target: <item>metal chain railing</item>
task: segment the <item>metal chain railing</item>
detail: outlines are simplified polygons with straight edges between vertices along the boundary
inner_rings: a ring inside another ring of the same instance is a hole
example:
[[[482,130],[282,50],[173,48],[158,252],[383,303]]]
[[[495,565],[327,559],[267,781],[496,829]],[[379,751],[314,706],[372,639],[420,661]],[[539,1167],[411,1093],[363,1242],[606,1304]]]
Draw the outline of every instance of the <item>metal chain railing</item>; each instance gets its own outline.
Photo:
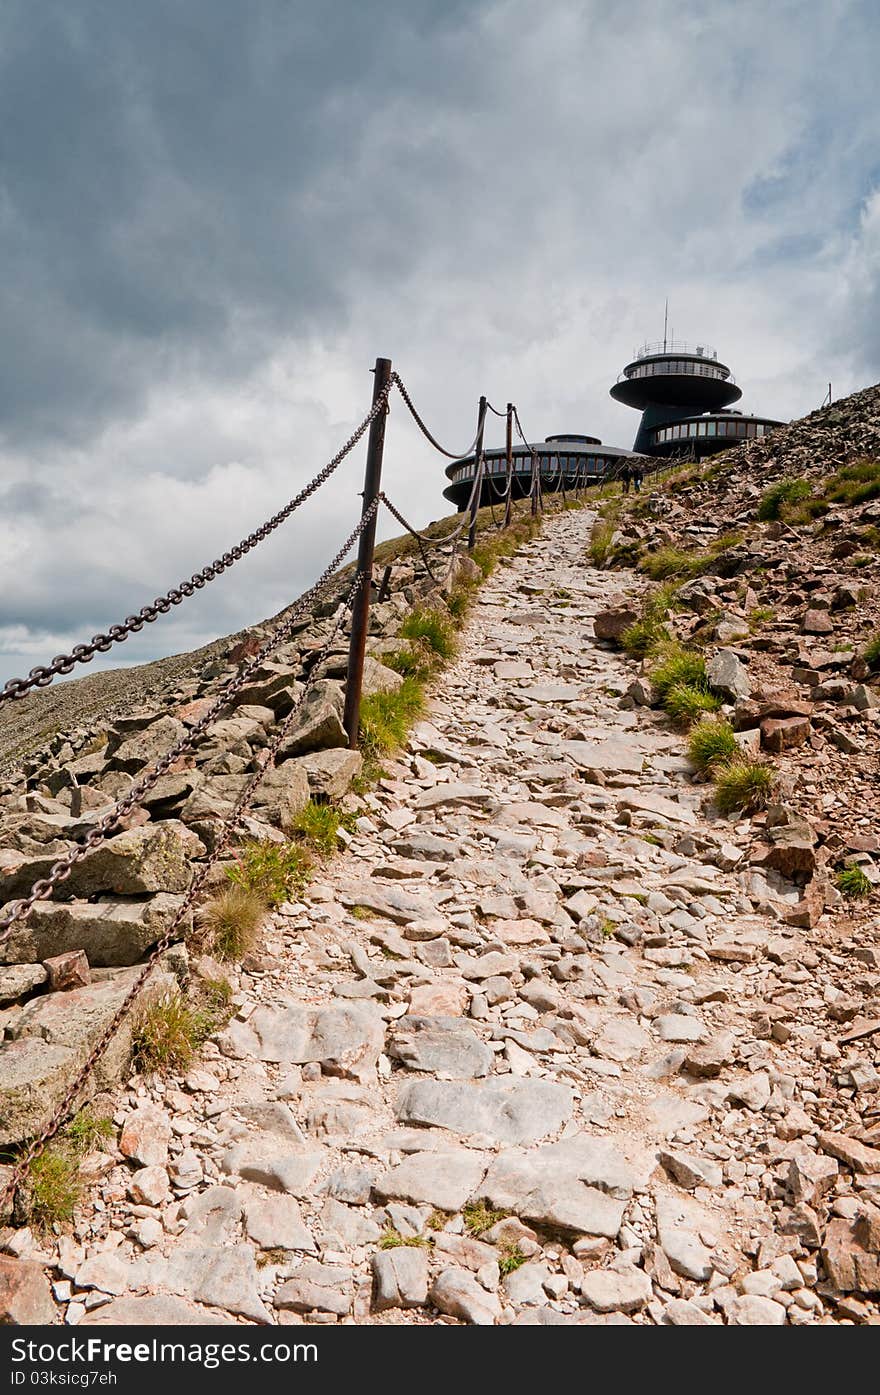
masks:
[[[67,855],[54,864],[46,878],[37,881],[26,898],[9,903],[0,919],[0,946],[8,939],[17,923],[21,922],[37,902],[48,898],[56,886],[68,878],[76,865],[115,830],[121,821],[140,804],[144,796],[183,754],[192,748],[216,718],[265,661],[292,633],[302,615],[329,583],[340,564],[376,511],[379,501],[374,501],[314,585],[303,594],[249,662],[228,682],[203,716],[162,756],[156,760],[126,794]]]
[[[58,676],[70,674],[77,664],[88,663],[96,653],[103,653],[167,612],[227,570],[267,538],[279,527],[326,482],[358,443],[373,421],[386,406],[392,384],[389,384],[358,427],[338,452],[310,482],[279,511],[236,545],[197,572],[120,623],[93,637],[89,642],[74,645],[69,653],[56,656],[49,665],[33,668],[26,678],[8,680],[0,692],[0,702],[25,697],[32,689],[46,687]]]
[[[239,795],[229,815],[222,821],[216,843],[208,858],[200,864],[176,913],[153,948],[123,1000],[106,1026],[47,1123],[18,1159],[0,1195],[0,1217],[26,1178],[33,1160],[39,1156],[67,1118],[89,1077],[131,1009],[160,957],[170,946],[190,909],[202,891],[213,869],[227,848],[244,813],[274,760],[295,718],[299,715],[309,690],[308,684],[299,700],[282,723],[263,755],[261,763]],[[357,573],[343,602],[343,610],[316,659],[313,671],[317,670],[332,648],[341,629],[344,611],[350,608],[365,578],[364,573]],[[365,514],[357,532],[365,525],[367,518]]]

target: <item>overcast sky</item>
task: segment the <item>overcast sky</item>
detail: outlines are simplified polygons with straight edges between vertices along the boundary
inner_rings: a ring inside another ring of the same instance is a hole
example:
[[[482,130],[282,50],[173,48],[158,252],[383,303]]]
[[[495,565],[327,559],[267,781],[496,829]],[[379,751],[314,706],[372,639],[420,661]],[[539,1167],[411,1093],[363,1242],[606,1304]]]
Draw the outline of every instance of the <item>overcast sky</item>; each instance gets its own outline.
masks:
[[[675,337],[715,345],[744,388],[743,409],[788,419],[818,406],[831,379],[836,397],[880,379],[880,110],[876,79],[880,13],[874,0],[331,0],[1,0],[0,18],[0,292],[4,349],[0,362],[0,682],[119,619],[223,550],[283,503],[330,456],[368,408],[374,357],[391,356],[435,432],[456,449],[472,439],[477,395],[516,402],[532,439],[566,429],[631,446],[638,417],[607,393],[636,344],[662,335],[665,296]],[[329,485],[281,532],[221,580],[103,660],[103,667],[187,649],[277,611],[315,576],[354,522],[364,461],[360,447]],[[418,438],[395,401],[387,434],[385,487],[419,523],[444,514],[442,461]]]

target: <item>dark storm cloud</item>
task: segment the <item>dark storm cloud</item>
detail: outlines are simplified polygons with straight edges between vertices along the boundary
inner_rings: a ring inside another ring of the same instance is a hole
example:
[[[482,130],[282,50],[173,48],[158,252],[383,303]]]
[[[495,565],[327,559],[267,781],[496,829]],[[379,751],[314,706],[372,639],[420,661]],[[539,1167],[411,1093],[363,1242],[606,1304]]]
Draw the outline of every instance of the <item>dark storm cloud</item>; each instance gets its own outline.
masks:
[[[105,2],[8,5],[0,33],[0,242],[3,258],[0,311],[7,346],[0,382],[0,428],[8,439],[86,436],[100,420],[136,405],[145,389],[163,374],[192,369],[233,378],[251,365],[277,334],[327,333],[347,315],[344,288],[353,264],[384,281],[393,265],[403,272],[414,248],[378,191],[364,186],[359,164],[365,123],[392,91],[402,95],[416,82],[431,86],[430,52],[451,42],[471,5],[422,0],[308,5],[281,0],[186,0],[109,0]],[[467,65],[464,45],[457,68],[463,96]]]

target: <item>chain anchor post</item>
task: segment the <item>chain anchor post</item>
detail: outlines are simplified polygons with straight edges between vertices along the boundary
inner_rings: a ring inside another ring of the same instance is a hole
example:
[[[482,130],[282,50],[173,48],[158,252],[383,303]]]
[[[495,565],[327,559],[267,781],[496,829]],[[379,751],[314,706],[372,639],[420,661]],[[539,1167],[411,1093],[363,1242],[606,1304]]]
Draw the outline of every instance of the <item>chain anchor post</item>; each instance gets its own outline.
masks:
[[[477,434],[476,438],[474,460],[475,464],[476,480],[470,507],[470,520],[468,534],[468,551],[472,551],[475,545],[477,526],[477,517],[481,500],[482,489],[481,474],[483,455],[483,443],[484,431],[487,408],[487,397],[483,394],[479,400]]]
[[[356,569],[362,580],[353,602],[343,721],[350,749],[357,749],[359,742],[359,725],[364,663],[370,611],[373,561],[378,508],[376,502],[380,493],[387,406],[373,418],[369,432],[364,484],[362,517],[372,509],[371,516],[360,534]],[[374,369],[373,407],[383,394],[387,394],[391,380],[392,364],[390,359],[377,358]]]
[[[507,530],[511,521],[513,497],[512,489],[513,483],[513,462],[512,443],[513,421],[513,404],[508,401],[506,413],[506,460],[507,482],[507,495],[503,527]]]

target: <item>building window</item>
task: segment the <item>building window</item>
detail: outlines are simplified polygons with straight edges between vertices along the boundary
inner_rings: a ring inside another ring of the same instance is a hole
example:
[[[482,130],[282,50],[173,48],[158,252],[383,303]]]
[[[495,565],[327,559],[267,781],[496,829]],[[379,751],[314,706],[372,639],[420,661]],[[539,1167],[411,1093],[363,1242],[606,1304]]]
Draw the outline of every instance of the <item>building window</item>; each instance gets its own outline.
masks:
[[[716,423],[713,421],[709,421],[707,424],[707,436],[716,436]]]

